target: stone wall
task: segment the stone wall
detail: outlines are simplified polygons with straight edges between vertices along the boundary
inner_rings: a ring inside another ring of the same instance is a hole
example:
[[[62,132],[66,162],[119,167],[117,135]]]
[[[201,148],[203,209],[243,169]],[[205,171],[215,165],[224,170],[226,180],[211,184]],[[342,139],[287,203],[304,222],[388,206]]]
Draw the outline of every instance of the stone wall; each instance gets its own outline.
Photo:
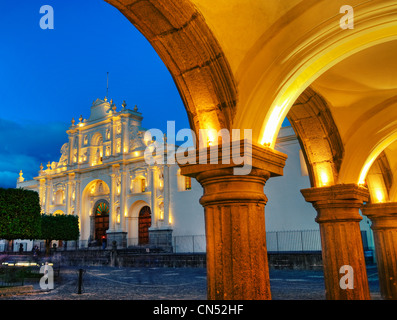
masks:
[[[143,252],[124,250],[78,250],[76,251],[65,251],[56,253],[62,266],[104,266],[127,267],[206,267],[206,253],[159,253]],[[304,269],[308,270],[313,269],[322,269],[322,263],[321,252],[315,252],[311,253],[268,253],[269,264],[269,268],[278,269]]]

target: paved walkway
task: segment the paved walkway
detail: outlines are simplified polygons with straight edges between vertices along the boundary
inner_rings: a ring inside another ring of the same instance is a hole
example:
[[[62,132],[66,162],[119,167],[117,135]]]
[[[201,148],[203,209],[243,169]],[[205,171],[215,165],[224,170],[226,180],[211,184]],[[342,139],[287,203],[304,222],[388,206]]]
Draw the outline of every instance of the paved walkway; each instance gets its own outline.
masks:
[[[101,267],[84,267],[82,293],[78,295],[78,268],[61,268],[60,278],[55,281],[55,288],[48,292],[41,292],[38,280],[30,283],[35,289],[34,293],[0,297],[0,300],[206,300],[206,268],[123,268]],[[272,295],[272,300],[325,300],[324,280],[322,271],[282,270],[270,270],[270,276]],[[368,278],[372,300],[380,300],[378,279],[376,266],[369,266],[368,271]]]

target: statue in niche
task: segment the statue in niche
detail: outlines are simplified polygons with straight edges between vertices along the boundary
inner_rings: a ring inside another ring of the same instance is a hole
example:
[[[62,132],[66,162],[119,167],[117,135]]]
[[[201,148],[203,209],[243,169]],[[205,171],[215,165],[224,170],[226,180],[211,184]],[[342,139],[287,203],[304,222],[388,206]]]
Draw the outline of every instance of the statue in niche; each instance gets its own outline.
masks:
[[[86,148],[83,152],[82,159],[83,162],[87,161],[88,155],[88,151]]]
[[[101,163],[101,159],[100,152],[99,148],[97,148],[95,158],[95,162],[96,164],[100,164]]]
[[[99,182],[98,185],[98,193],[102,194],[103,192],[103,186],[102,182]]]
[[[118,153],[122,152],[121,151],[121,142],[118,138],[116,145],[117,154]]]
[[[84,137],[84,145],[87,145],[88,143],[88,137],[86,134]]]
[[[108,129],[110,128],[106,129],[106,139],[109,140],[110,138],[110,129]]]

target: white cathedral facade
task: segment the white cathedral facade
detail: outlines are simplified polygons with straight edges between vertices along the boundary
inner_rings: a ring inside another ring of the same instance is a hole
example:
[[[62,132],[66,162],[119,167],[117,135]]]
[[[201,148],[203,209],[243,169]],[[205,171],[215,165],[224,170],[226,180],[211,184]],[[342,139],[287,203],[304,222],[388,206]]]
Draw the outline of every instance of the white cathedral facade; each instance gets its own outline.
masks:
[[[178,164],[149,165],[145,162],[144,151],[152,141],[144,141],[145,129],[141,127],[143,118],[136,106],[133,110],[127,109],[124,102],[120,111],[116,111],[117,107],[106,99],[94,101],[91,107],[91,116],[85,120],[81,116],[78,123],[73,122],[67,132],[69,141],[61,147],[61,156],[58,162],[49,162],[46,169],[41,166],[38,176],[26,182],[21,173],[16,187],[38,191],[42,213],[53,214],[71,214],[79,216],[80,230],[79,248],[102,245],[105,240],[108,247],[115,240],[119,249],[130,246],[152,244],[171,247],[173,235],[204,235],[204,222],[203,209],[198,200],[202,194],[202,188],[197,182],[179,174]]]
[[[73,122],[67,132],[69,141],[61,147],[61,156],[58,162],[49,162],[46,169],[41,166],[38,176],[30,180],[24,180],[22,170],[17,181],[17,188],[36,190],[39,194],[42,213],[53,214],[71,214],[79,216],[80,230],[80,239],[70,247],[83,248],[101,246],[105,240],[108,247],[115,241],[120,249],[138,245],[157,245],[174,252],[205,252],[205,236],[204,210],[199,201],[204,191],[196,180],[181,175],[178,164],[160,164],[150,165],[145,161],[144,151],[153,141],[144,140],[145,130],[142,126],[142,115],[136,107],[130,111],[124,102],[119,112],[113,102],[106,99],[93,101],[89,119],[80,118],[78,123]],[[280,131],[275,148],[288,155],[283,177],[271,178],[263,190],[270,200],[266,206],[265,215],[268,251],[321,251],[321,243],[318,225],[315,221],[316,212],[312,206],[304,200],[299,190],[311,187],[305,163],[298,140],[291,127],[283,127]],[[360,228],[366,232],[369,248],[373,247],[372,233],[368,220],[364,215]],[[14,251],[22,242],[26,250],[30,250],[34,242],[26,240],[14,241]],[[0,240],[0,252],[2,244]]]

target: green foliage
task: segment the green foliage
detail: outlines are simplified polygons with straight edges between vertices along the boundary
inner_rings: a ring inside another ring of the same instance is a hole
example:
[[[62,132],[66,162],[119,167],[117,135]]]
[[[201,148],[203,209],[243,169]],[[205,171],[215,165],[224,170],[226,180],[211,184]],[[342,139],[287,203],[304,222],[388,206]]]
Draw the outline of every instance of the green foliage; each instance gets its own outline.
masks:
[[[79,227],[78,216],[72,215],[68,215],[60,214],[50,215],[44,214],[41,218],[41,239],[48,240],[66,240],[64,241],[73,240],[78,240],[79,236]]]
[[[0,188],[0,239],[5,239],[9,240],[18,239],[36,239],[40,238],[41,230],[41,221],[39,196],[37,192],[29,190],[19,189],[8,189]]]

